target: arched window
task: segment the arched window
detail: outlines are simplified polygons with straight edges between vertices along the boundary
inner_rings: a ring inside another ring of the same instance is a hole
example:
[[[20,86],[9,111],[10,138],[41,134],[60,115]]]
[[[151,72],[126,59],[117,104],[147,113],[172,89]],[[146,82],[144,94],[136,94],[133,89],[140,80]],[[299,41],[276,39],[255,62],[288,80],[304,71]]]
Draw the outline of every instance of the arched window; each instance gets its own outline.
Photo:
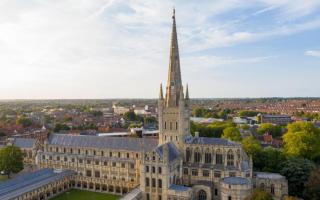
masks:
[[[196,149],[194,155],[194,162],[196,163],[200,163],[201,159],[201,152],[200,154],[199,149]]]
[[[205,163],[211,163],[212,162],[212,158],[211,154],[208,149],[207,149],[205,153]]]
[[[271,189],[270,187],[271,191],[271,194],[274,195],[275,193],[275,189],[273,184],[271,184]]]
[[[216,164],[223,164],[223,157],[219,149],[216,154]]]
[[[265,189],[265,184],[263,183],[260,184],[260,189],[263,190]]]
[[[186,150],[186,162],[190,162],[191,160],[191,151],[188,147]]]
[[[165,122],[164,124],[164,128],[167,129],[167,123]]]
[[[207,196],[205,191],[204,190],[200,190],[198,194],[198,199],[201,200],[207,200]]]
[[[170,130],[172,130],[172,122],[170,122]]]
[[[229,166],[233,166],[234,164],[234,155],[232,151],[233,150],[229,150],[227,156],[227,165]]]
[[[176,130],[178,130],[178,122],[176,122]]]

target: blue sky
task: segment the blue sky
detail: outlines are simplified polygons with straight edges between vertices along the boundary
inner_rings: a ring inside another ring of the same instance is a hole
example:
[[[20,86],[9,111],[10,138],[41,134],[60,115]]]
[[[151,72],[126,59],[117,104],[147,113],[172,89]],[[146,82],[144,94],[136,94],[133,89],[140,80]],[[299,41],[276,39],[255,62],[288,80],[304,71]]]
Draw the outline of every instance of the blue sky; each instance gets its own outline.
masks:
[[[39,99],[62,98],[157,98],[160,83],[166,84],[168,64],[172,9],[175,5],[183,83],[188,83],[191,97],[215,98],[220,97],[273,97],[320,96],[320,85],[318,81],[320,73],[320,0],[204,0],[198,1],[172,0],[47,0],[0,0],[0,99]]]

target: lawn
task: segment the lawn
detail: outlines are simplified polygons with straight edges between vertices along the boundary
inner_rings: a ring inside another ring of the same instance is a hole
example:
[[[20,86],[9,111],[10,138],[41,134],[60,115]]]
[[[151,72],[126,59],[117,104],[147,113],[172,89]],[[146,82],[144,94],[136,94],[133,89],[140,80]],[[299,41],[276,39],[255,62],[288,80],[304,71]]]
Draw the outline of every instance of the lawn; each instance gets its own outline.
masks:
[[[0,182],[7,180],[7,175],[0,175]]]
[[[72,189],[60,195],[59,195],[52,199],[53,200],[118,200],[120,197],[116,195],[101,193],[86,191]]]

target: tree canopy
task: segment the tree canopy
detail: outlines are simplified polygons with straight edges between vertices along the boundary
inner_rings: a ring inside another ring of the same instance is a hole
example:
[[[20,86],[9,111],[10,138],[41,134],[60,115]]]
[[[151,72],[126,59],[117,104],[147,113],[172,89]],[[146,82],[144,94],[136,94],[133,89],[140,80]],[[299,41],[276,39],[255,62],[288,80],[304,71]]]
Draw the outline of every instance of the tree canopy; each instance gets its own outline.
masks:
[[[246,110],[241,110],[238,112],[238,116],[243,117],[253,117],[258,115],[260,113],[256,111]]]
[[[250,136],[242,140],[242,145],[247,154],[253,156],[260,152],[262,149],[261,145],[260,145],[259,141],[252,136]]]
[[[283,175],[287,178],[288,182],[289,190],[289,194],[293,196],[295,196],[302,197],[305,186],[305,183],[308,179],[312,170],[314,169],[314,165],[310,160],[301,158],[289,158],[283,165],[283,167],[280,172]]]
[[[260,135],[262,135],[266,133],[268,133],[272,135],[274,137],[278,137],[282,135],[282,130],[281,126],[272,124],[270,123],[263,123],[259,126],[258,130],[257,130]]]
[[[228,127],[223,130],[222,138],[224,138],[234,141],[241,141],[242,139],[242,137],[239,130],[237,129],[239,128],[233,127]]]
[[[311,122],[294,122],[296,123],[292,123],[287,126],[288,130],[287,133],[283,136],[284,144],[285,153],[291,156],[296,156],[311,159],[309,160],[314,160],[320,157],[320,130],[314,126]]]
[[[5,171],[9,178],[11,173],[16,173],[22,170],[23,168],[23,155],[20,149],[21,148],[19,148],[15,146],[6,146],[6,147],[0,150],[0,171]]]
[[[220,138],[223,133],[223,130],[228,127],[235,127],[235,124],[230,122],[214,122],[208,125],[198,124],[199,123],[190,122],[190,130],[193,135],[195,132],[199,132],[201,137],[216,137]]]
[[[320,198],[320,168],[319,166],[313,170],[310,175],[308,179],[308,180],[305,185],[306,187],[304,192],[304,196],[306,199],[315,200],[319,200]]]
[[[21,116],[23,117],[19,117],[16,121],[16,124],[22,125],[24,127],[28,127],[32,125],[32,121],[28,118]]]
[[[246,197],[245,200],[273,200],[272,196],[271,194],[260,189],[255,189],[250,196]]]

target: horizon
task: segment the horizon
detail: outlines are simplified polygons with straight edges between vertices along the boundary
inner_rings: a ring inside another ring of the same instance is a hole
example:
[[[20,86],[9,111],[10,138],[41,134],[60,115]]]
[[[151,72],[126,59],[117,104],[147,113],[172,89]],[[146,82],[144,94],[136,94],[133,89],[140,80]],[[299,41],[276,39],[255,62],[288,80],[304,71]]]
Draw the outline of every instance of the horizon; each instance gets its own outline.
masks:
[[[160,83],[166,83],[169,58],[172,7],[175,5],[182,77],[183,84],[189,85],[191,99],[248,99],[271,98],[320,98],[320,87],[316,80],[320,71],[320,45],[318,37],[320,33],[320,2],[316,0],[306,2],[302,0],[278,2],[271,0],[247,2],[239,0],[238,2],[217,0],[199,3],[168,0],[164,1],[156,0],[151,2],[137,1],[133,2],[96,0],[79,2],[74,0],[59,2],[54,1],[40,2],[35,1],[23,2],[18,0],[0,3],[0,54],[4,57],[0,59],[0,68],[3,75],[0,81],[0,101],[29,100],[92,100],[115,99],[154,99],[158,97]]]

